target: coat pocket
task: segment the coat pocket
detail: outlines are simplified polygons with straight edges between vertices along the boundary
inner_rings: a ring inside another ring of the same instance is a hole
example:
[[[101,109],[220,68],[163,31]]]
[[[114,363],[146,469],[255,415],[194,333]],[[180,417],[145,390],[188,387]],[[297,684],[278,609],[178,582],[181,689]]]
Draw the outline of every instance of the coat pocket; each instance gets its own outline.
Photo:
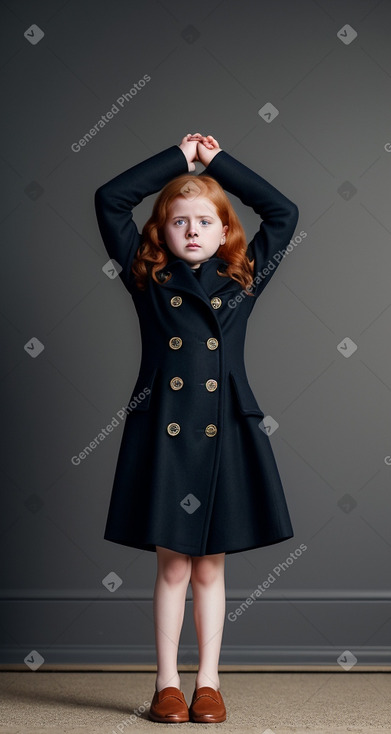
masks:
[[[264,418],[264,413],[260,408],[250,387],[246,378],[241,375],[237,372],[230,371],[229,374],[231,382],[233,385],[240,411],[243,415],[255,415],[261,418]]]
[[[158,372],[158,367],[156,367],[150,373],[146,372],[143,372],[139,375],[131,397],[128,403],[128,407],[133,411],[135,410],[140,411],[145,411],[149,409],[155,379]]]

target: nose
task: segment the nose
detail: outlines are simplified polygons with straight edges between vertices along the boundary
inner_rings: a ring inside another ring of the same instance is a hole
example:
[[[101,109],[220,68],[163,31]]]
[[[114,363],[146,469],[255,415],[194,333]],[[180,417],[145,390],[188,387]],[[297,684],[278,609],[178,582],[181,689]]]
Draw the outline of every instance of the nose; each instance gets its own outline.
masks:
[[[190,237],[198,236],[198,234],[196,231],[195,227],[189,225],[188,233],[187,236]]]

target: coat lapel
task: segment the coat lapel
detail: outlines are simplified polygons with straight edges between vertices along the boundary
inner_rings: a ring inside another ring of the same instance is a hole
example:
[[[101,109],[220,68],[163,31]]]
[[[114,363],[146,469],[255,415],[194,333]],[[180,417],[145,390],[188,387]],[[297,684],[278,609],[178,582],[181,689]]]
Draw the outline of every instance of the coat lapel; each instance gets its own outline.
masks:
[[[233,283],[231,278],[220,276],[217,271],[219,269],[223,272],[227,264],[224,259],[214,256],[200,265],[200,272],[195,275],[187,262],[179,258],[169,258],[168,262],[163,272],[171,272],[171,279],[160,285],[168,290],[182,290],[190,292],[197,295],[210,306],[210,298],[220,292],[232,287]]]

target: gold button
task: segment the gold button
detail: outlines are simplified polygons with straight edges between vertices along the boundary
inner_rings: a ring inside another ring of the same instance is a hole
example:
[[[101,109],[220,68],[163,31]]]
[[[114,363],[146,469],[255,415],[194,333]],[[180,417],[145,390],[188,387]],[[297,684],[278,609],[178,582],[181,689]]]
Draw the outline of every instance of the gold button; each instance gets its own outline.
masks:
[[[182,339],[179,337],[173,337],[169,340],[169,344],[170,348],[175,349],[179,349],[182,345]]]
[[[170,301],[172,306],[175,307],[177,307],[181,305],[182,304],[182,300],[181,296],[173,296]]]
[[[205,384],[207,390],[210,391],[215,391],[217,388],[217,381],[213,379],[209,379]]]
[[[173,377],[170,381],[170,385],[173,390],[178,390],[182,388],[184,383],[183,384],[183,380],[179,377]]]
[[[207,436],[212,437],[216,435],[217,431],[217,427],[213,424],[209,424],[205,429],[205,432]]]
[[[213,297],[211,300],[211,304],[214,309],[216,309],[220,308],[222,304],[222,300],[218,297]]]
[[[209,338],[206,343],[209,350],[215,350],[218,346],[218,340],[215,338]]]
[[[177,435],[180,431],[180,426],[178,423],[172,422],[167,425],[167,431],[169,434],[169,435],[173,436]]]

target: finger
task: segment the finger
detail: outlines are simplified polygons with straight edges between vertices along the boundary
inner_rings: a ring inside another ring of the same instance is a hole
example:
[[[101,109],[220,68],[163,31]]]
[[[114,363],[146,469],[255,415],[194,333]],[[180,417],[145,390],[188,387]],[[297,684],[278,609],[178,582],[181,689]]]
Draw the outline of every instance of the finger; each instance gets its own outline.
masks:
[[[205,136],[201,136],[201,139],[198,141],[201,143],[206,147],[210,148],[211,147],[212,147],[210,143]]]
[[[217,140],[213,137],[214,136],[209,135],[207,137],[210,142],[218,147],[219,147]]]

